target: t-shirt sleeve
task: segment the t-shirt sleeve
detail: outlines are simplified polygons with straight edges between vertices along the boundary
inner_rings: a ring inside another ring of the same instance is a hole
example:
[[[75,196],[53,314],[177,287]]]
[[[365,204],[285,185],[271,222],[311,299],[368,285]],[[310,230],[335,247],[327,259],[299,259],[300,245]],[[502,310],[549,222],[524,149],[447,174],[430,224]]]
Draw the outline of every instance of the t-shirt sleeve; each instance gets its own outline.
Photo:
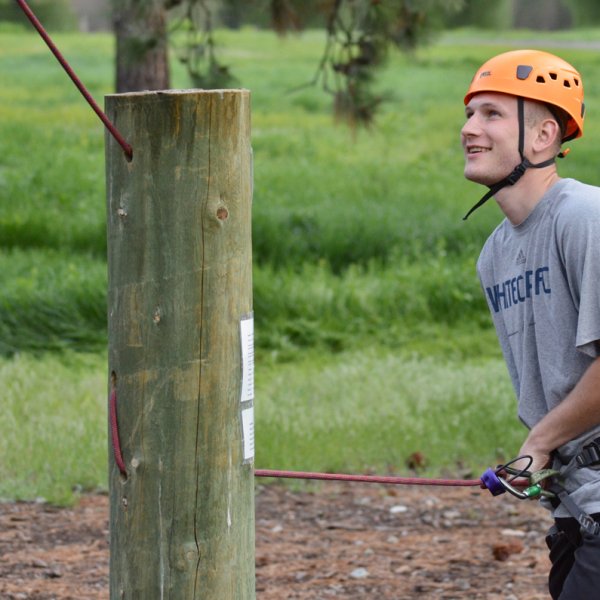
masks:
[[[565,272],[574,302],[578,308],[578,317],[576,337],[576,346],[578,350],[594,358],[600,356],[600,202],[591,200],[574,208],[570,213],[568,221],[564,223],[560,234],[562,239],[563,261]]]

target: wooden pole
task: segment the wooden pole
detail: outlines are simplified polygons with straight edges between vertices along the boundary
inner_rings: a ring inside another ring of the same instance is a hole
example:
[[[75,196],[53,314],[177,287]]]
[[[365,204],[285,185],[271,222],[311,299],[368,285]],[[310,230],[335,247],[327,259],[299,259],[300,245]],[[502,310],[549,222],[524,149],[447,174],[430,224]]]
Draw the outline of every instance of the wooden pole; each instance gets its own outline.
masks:
[[[195,90],[117,94],[106,97],[107,113],[134,149],[131,163],[109,135],[106,139],[109,295],[109,384],[116,392],[120,442],[127,473],[121,475],[110,450],[110,600],[241,600],[254,599],[254,519],[252,371],[252,320],[251,233],[252,162],[250,140],[250,102],[247,90],[199,91]]]

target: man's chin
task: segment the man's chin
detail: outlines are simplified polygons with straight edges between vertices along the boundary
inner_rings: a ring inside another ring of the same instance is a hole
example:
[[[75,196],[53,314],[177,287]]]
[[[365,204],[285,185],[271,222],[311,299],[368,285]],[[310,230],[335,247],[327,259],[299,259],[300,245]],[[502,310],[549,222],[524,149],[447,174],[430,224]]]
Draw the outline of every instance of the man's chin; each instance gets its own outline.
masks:
[[[493,185],[495,182],[490,179],[490,178],[477,173],[471,172],[466,168],[464,172],[464,177],[468,180],[472,182],[487,186]]]

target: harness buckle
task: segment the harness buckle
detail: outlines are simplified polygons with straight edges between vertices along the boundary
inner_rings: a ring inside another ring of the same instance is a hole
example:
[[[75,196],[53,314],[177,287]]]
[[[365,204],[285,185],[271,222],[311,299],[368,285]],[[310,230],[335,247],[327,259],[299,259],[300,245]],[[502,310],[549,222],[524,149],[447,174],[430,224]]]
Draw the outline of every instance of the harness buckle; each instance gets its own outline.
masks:
[[[582,450],[575,458],[578,468],[596,466],[600,465],[600,437],[593,439],[589,444],[584,446]]]
[[[580,525],[581,530],[591,535],[600,535],[600,523],[597,522],[587,514],[583,514],[579,516],[578,521]]]

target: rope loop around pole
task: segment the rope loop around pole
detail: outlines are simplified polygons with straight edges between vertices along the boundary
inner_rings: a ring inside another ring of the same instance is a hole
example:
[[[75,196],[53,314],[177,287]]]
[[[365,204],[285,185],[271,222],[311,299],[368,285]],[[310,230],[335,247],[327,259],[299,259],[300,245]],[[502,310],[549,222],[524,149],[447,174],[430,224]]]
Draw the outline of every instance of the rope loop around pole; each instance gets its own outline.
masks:
[[[127,478],[127,472],[123,458],[121,449],[117,413],[117,398],[116,387],[113,380],[113,384],[109,400],[109,422],[111,434],[111,438],[114,460],[122,476]]]

